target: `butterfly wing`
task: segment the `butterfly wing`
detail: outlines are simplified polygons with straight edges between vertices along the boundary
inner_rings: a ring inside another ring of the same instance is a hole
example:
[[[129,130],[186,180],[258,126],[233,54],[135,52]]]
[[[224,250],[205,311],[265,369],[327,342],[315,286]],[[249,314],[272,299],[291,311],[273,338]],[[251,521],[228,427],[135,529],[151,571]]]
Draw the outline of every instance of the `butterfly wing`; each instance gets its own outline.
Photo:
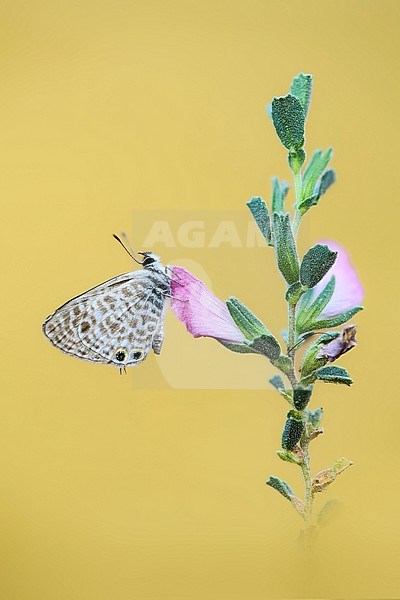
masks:
[[[118,276],[67,302],[47,318],[43,326],[43,331],[53,345],[65,352],[81,359],[120,367],[136,365],[144,360],[152,347],[155,338],[156,348],[161,347],[158,341],[162,328],[167,299],[170,293],[170,278],[162,271],[143,270]]]

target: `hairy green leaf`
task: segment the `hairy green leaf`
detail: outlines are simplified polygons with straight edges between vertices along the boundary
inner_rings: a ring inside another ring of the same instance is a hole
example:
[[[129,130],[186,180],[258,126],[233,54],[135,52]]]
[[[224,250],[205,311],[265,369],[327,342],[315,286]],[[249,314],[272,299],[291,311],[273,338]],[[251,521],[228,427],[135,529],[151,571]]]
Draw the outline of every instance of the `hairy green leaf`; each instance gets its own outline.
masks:
[[[299,334],[311,331],[317,331],[319,328],[314,326],[315,321],[331,299],[335,288],[335,278],[333,275],[325,287],[311,304],[300,304],[297,316],[297,321],[296,325],[298,333]],[[308,301],[312,296],[312,290],[310,290],[310,296],[308,296]],[[308,292],[305,293],[304,296],[306,296]]]
[[[314,428],[318,428],[322,420],[323,414],[323,408],[321,407],[322,408],[318,408],[313,411],[309,410],[307,410],[307,418],[308,422],[310,422],[313,427]]]
[[[293,452],[286,450],[277,450],[276,453],[280,459],[286,462],[294,463],[295,464],[299,464],[300,460],[297,455]]]
[[[299,264],[295,241],[292,232],[289,213],[284,214],[278,213],[273,213],[273,229],[275,240],[275,248],[278,266],[279,269],[286,281],[290,284],[295,283],[299,278]]]
[[[317,244],[308,250],[303,258],[300,269],[300,280],[303,285],[309,288],[314,287],[323,278],[333,265],[337,256],[337,252],[330,250],[328,246],[319,244]]]
[[[291,94],[297,98],[300,102],[304,111],[304,114],[307,115],[309,107],[312,89],[312,83],[313,79],[312,75],[300,73],[293,81],[291,85]]]
[[[272,206],[272,213],[279,213],[284,212],[284,201],[289,189],[289,185],[284,181],[279,182],[279,178],[272,178],[273,185],[272,196],[271,208]]]
[[[322,176],[315,188],[315,193],[305,198],[301,201],[297,207],[297,209],[302,217],[312,206],[316,206],[318,204],[321,197],[336,180],[335,172],[329,168]]]
[[[270,476],[266,484],[272,487],[277,490],[280,494],[290,501],[291,501],[294,496],[294,492],[293,491],[288,484],[279,478],[272,476]]]
[[[287,374],[292,370],[292,364],[290,358],[284,355],[280,355],[278,358],[273,361],[273,364],[284,373]]]
[[[297,209],[301,216],[305,216],[303,215],[313,206],[317,205],[319,199],[317,195],[313,195],[300,202],[299,206],[297,206]]]
[[[304,128],[305,116],[304,111],[300,102],[295,96],[288,94],[287,96],[274,98],[272,102],[272,119],[277,133],[283,145],[289,150],[295,150],[303,145],[304,141]]]
[[[329,383],[344,384],[350,386],[353,382],[348,372],[344,368],[335,366],[325,366],[320,368],[315,371],[315,375],[316,379]]]
[[[313,373],[316,369],[321,367],[325,365],[327,361],[322,357],[317,356],[322,344],[323,345],[331,341],[340,335],[339,332],[325,332],[317,338],[317,339],[314,343],[310,345],[304,355],[300,370],[303,379],[307,377]]]
[[[302,418],[297,412],[292,410],[287,414],[287,418],[282,434],[282,448],[286,450],[293,450],[301,438],[302,434],[304,430],[304,426]]]
[[[312,289],[309,289],[301,296],[298,307],[298,310],[304,310],[310,303],[312,299],[314,293]]]
[[[286,401],[291,405],[293,405],[293,401],[292,396],[293,393],[292,390],[286,390],[285,387],[284,383],[282,379],[279,375],[274,375],[273,377],[269,379],[269,381],[273,386]]]
[[[280,375],[275,375],[269,379],[269,382],[279,391],[283,389],[284,391],[285,387],[284,383]]]
[[[314,331],[329,328],[336,327],[343,324],[353,317],[354,315],[363,310],[363,306],[357,306],[334,317],[329,318],[324,320],[315,321],[315,322],[311,324]]]
[[[241,302],[237,298],[232,296],[226,302],[229,311],[235,323],[247,339],[251,341],[256,338],[262,335],[272,335],[267,328],[258,317],[255,316],[250,309],[249,309]]]
[[[290,285],[286,292],[285,297],[286,301],[290,303],[291,304],[295,304],[298,302],[302,295],[306,290],[299,281],[296,281],[296,282]]]
[[[270,219],[268,212],[267,206],[264,200],[260,197],[253,197],[247,204],[251,212],[253,217],[261,232],[265,240],[268,245],[272,245],[271,240],[271,233],[272,235]]]
[[[326,168],[332,155],[332,148],[328,148],[324,153],[320,150],[315,151],[304,173],[303,182],[303,200],[313,196],[315,192],[316,185]]]
[[[299,386],[293,390],[293,401],[294,407],[298,410],[304,410],[309,402],[311,398],[313,388],[310,386],[305,387]]]
[[[288,154],[288,162],[291,170],[296,174],[299,172],[306,159],[306,154],[303,148],[299,148],[294,150],[290,150]]]
[[[270,334],[264,334],[254,339],[250,342],[250,346],[252,350],[267,357],[274,363],[275,360],[278,359],[281,353],[281,349],[279,344],[277,340]]]
[[[336,180],[336,176],[334,171],[331,169],[329,169],[322,175],[318,189],[318,199],[323,195]]]
[[[256,351],[252,350],[250,346],[246,344],[239,344],[231,343],[224,341],[220,340],[216,340],[229,350],[238,353],[247,353],[258,354]]]

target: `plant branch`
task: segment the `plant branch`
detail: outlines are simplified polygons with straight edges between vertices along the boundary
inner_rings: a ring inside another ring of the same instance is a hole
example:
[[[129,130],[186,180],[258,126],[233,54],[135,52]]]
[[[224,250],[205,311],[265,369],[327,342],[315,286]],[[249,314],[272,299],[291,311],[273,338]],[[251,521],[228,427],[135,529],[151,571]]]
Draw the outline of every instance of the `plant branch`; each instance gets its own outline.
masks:
[[[288,332],[287,349],[287,353],[292,362],[293,370],[295,366],[294,361],[296,349],[296,304],[288,303]]]
[[[296,238],[300,223],[301,219],[301,215],[299,211],[298,212],[298,207],[302,200],[303,191],[302,188],[302,172],[300,167],[299,170],[294,173],[294,177],[295,197],[296,210],[292,225],[293,233],[294,237]]]
[[[305,537],[306,545],[309,539],[312,525],[313,500],[312,479],[310,464],[310,455],[309,446],[311,439],[305,422],[306,418],[305,410],[301,411],[304,424],[304,431],[300,442],[302,458],[299,464],[301,469],[304,482],[305,495],[304,500],[304,509],[302,515],[306,524]],[[297,347],[296,318],[296,304],[288,303],[288,355],[292,362],[294,374],[295,372],[295,355]],[[302,173],[301,167],[294,171],[294,181],[296,209],[292,225],[293,236],[296,239],[301,219],[301,215],[298,209],[303,197],[302,180]],[[297,384],[297,379],[295,376],[295,385],[291,382],[294,389]]]

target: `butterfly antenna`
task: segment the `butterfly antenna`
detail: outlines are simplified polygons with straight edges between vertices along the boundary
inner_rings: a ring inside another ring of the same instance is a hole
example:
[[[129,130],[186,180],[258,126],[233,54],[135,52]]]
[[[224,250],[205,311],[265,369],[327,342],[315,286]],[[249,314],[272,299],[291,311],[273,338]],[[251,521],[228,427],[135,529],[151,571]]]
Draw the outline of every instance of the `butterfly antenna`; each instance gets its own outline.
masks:
[[[121,235],[123,236],[127,243],[127,245],[124,244],[124,243],[118,235],[114,234],[113,235],[113,236],[121,245],[132,259],[138,264],[142,265],[144,263],[143,262],[137,259],[134,255],[133,251],[130,247],[129,241],[128,240],[126,234],[122,233]]]
[[[129,239],[127,235],[124,231],[121,231],[120,234],[121,238],[123,238],[127,248],[130,250],[131,254],[134,254],[134,251],[130,243]]]

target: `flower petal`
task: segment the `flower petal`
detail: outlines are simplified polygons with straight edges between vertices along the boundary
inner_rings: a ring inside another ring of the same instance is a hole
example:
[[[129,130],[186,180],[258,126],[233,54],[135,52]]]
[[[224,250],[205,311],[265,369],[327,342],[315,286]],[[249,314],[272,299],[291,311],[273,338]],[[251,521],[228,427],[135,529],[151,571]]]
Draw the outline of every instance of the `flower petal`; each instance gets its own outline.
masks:
[[[333,266],[318,284],[313,288],[315,297],[319,294],[326,285],[331,277],[335,275],[335,287],[333,295],[331,299],[321,314],[322,317],[332,317],[340,314],[350,309],[360,305],[364,296],[363,288],[355,270],[350,261],[348,253],[342,246],[335,242],[327,240],[321,240],[317,243],[326,245],[332,250],[339,253]]]
[[[204,283],[182,267],[172,267],[171,292],[171,307],[176,316],[185,324],[188,331],[195,337],[211,337],[223,342],[238,344],[245,343],[245,338],[234,322],[225,303],[218,298],[206,287]]]

